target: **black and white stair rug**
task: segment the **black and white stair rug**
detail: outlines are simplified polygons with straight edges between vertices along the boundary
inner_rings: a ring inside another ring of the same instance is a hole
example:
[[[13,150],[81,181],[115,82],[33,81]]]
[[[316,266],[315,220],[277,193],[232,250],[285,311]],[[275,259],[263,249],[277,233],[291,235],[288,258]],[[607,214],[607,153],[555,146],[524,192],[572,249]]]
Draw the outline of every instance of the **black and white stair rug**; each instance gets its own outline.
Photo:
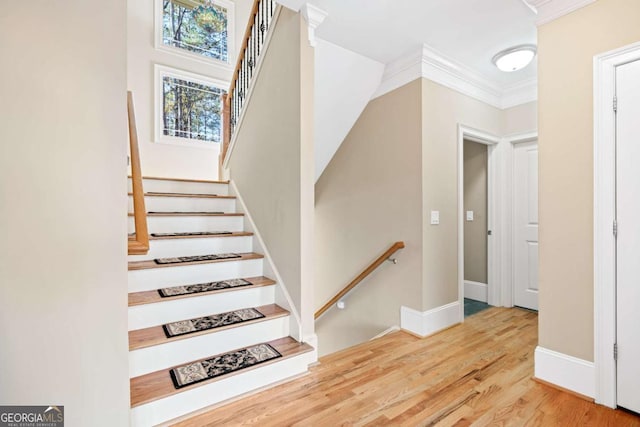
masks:
[[[221,260],[228,259],[241,258],[241,255],[233,253],[224,253],[222,254],[216,254],[202,255],[190,256],[178,257],[162,258],[154,259],[156,264],[169,264],[182,263],[195,262],[206,261]]]
[[[246,286],[252,285],[252,283],[244,279],[229,279],[231,280],[218,281],[196,284],[178,286],[158,289],[160,296],[164,298],[185,295],[201,293]]]
[[[281,357],[283,356],[269,344],[260,344],[253,346],[223,354],[199,361],[177,367],[170,370],[170,375],[176,389],[191,385],[259,364]]]
[[[169,338],[208,330],[245,322],[252,320],[264,318],[266,316],[255,308],[247,308],[192,319],[169,323],[162,326],[166,336]]]

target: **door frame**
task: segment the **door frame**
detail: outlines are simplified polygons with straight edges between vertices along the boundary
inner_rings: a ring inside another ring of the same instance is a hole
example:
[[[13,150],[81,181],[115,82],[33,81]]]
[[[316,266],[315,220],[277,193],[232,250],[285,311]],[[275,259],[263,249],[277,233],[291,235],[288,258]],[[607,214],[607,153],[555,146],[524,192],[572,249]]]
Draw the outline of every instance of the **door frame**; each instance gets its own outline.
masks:
[[[594,338],[595,402],[615,409],[617,403],[616,392],[616,363],[613,356],[613,349],[616,339],[616,241],[613,234],[613,222],[615,218],[615,174],[615,132],[616,126],[613,102],[616,91],[615,73],[616,67],[640,59],[640,43],[634,43],[593,57],[594,126],[593,130],[594,178],[594,224]]]
[[[487,280],[488,304],[493,305],[501,305],[501,286],[496,273],[500,271],[501,265],[501,260],[499,256],[499,241],[497,237],[501,235],[501,223],[497,208],[502,197],[501,189],[496,185],[498,178],[499,153],[498,148],[501,138],[493,134],[460,124],[458,124],[458,171],[457,175],[458,183],[458,289],[458,295],[460,311],[459,316],[460,322],[464,322],[464,155],[464,140],[467,140],[487,145],[487,228],[492,231],[492,236],[487,241]]]
[[[514,157],[515,146],[518,144],[536,141],[538,140],[538,131],[527,132],[509,135],[502,139],[509,144],[505,144],[505,176],[508,179],[503,180],[505,199],[504,207],[505,209],[503,218],[504,226],[504,231],[502,241],[502,247],[504,248],[502,273],[503,281],[503,306],[510,307],[514,307],[515,283],[514,255],[515,241],[515,223],[514,218],[515,206],[514,187],[513,183],[515,178]]]

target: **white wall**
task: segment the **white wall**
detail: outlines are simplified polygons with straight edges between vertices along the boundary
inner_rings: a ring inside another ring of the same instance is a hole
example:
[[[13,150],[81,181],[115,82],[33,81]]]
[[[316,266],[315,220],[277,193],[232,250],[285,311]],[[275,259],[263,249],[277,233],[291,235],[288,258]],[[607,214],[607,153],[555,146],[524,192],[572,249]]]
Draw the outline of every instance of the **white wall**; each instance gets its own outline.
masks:
[[[316,182],[337,150],[379,86],[381,81],[385,66],[381,63],[321,39],[317,39],[317,45],[315,49],[315,124],[315,176]]]
[[[196,60],[155,48],[154,17],[154,5],[157,0],[136,0],[127,2],[128,33],[127,38],[127,77],[128,89],[133,90],[141,154],[141,165],[143,174],[150,176],[204,179],[218,179],[218,164],[219,144],[214,144],[214,148],[203,148],[154,142],[154,95],[155,91],[154,72],[154,64],[159,64],[224,81],[224,87],[228,87],[232,72],[235,65],[235,55],[228,65],[214,65],[209,62]],[[235,13],[234,44],[237,50],[241,44],[253,0],[235,0]]]
[[[127,325],[126,218],[126,160],[127,156],[126,103],[126,0],[69,0],[64,1],[5,2],[0,17],[0,56],[4,64],[0,81],[0,118],[0,296],[0,405],[65,405],[66,426],[128,426],[129,397]]]

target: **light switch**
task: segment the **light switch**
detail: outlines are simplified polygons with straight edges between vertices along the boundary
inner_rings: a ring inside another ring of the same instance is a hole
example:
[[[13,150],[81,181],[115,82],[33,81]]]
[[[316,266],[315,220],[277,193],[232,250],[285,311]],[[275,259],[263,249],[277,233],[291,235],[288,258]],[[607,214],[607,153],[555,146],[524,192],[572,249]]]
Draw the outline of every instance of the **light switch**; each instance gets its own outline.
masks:
[[[439,223],[439,211],[431,211],[431,225],[438,225]]]
[[[466,220],[469,221],[473,221],[474,219],[474,211],[466,211]]]

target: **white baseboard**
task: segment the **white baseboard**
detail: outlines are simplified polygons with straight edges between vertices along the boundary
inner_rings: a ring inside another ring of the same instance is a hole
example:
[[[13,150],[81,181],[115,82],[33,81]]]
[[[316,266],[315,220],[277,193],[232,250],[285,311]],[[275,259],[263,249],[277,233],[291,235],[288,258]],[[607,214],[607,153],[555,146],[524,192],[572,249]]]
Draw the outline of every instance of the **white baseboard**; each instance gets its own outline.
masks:
[[[535,371],[534,376],[539,379],[553,384],[591,398],[595,396],[595,367],[593,362],[590,362],[538,346],[535,351]]]
[[[460,322],[460,303],[457,301],[452,303],[448,304],[423,312],[418,311],[404,306],[401,307],[401,328],[419,336],[423,337],[434,333],[454,325]]]
[[[371,340],[373,340],[384,336],[390,333],[401,330],[400,326],[396,325],[395,325],[388,328],[370,339]]]
[[[487,284],[473,281],[464,280],[464,298],[467,298],[488,303],[488,288]]]

